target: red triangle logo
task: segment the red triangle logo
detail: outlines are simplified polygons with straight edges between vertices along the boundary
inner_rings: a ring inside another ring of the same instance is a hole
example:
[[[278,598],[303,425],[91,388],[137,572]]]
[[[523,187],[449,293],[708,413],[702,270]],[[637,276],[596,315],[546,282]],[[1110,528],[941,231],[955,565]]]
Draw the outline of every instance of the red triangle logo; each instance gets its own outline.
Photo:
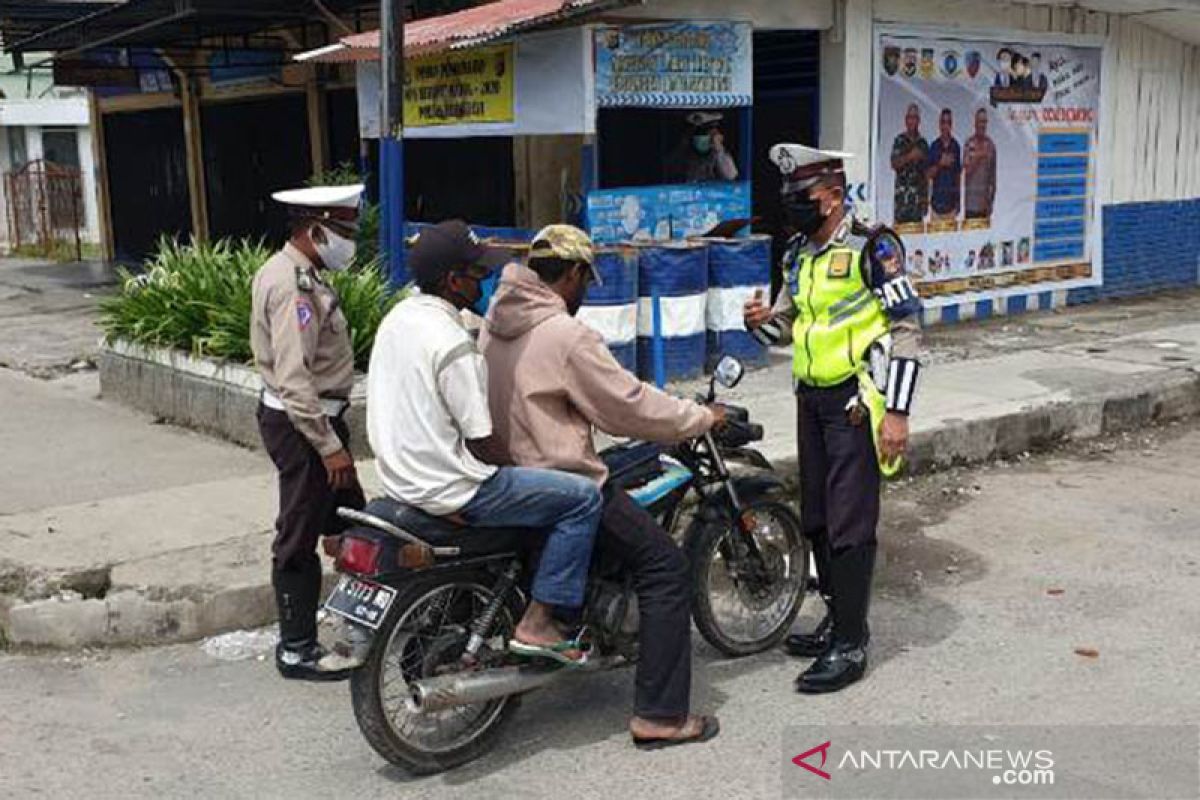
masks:
[[[803,768],[826,780],[831,780],[831,774],[823,770],[826,763],[829,749],[831,745],[831,740],[826,742],[798,755],[792,759],[792,763],[799,767]],[[820,763],[819,767],[808,764],[806,759],[820,752]]]

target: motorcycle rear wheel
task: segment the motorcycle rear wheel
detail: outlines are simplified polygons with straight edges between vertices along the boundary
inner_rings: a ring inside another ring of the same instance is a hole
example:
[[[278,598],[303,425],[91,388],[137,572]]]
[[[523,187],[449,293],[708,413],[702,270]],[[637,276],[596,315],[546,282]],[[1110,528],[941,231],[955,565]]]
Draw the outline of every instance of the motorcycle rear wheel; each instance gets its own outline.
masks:
[[[763,559],[760,563],[748,552],[734,519],[725,514],[716,519],[698,517],[687,534],[685,544],[691,566],[694,597],[693,619],[702,636],[714,647],[727,656],[740,657],[763,652],[777,645],[788,632],[802,605],[806,588],[810,546],[803,535],[799,515],[789,506],[776,500],[760,499],[746,504],[746,511],[753,513],[757,521],[753,536]]]
[[[351,701],[360,730],[371,746],[383,759],[416,775],[434,774],[468,763],[489,751],[518,708],[520,699],[517,695],[439,712],[419,713],[408,701],[408,682],[453,670],[466,642],[470,623],[493,596],[491,585],[495,579],[483,572],[433,575],[402,587],[394,603],[394,609],[378,632],[368,660],[350,678]],[[492,629],[492,642],[507,642],[523,610],[517,592],[511,592]]]

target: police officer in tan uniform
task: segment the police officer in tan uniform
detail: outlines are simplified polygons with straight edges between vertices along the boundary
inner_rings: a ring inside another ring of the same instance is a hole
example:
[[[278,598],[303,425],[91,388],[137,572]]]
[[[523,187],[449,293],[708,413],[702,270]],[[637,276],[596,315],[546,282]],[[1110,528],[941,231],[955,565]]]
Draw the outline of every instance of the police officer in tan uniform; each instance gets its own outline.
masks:
[[[354,355],[347,323],[335,291],[324,281],[318,271],[347,269],[354,257],[359,202],[363,186],[338,187],[316,187],[274,193],[273,198],[289,207],[292,234],[286,245],[260,268],[253,281],[251,344],[263,386],[257,418],[265,447],[279,471],[279,507],[273,551],[273,582],[279,614],[280,641],[276,651],[276,665],[283,678],[332,681],[348,676],[348,671],[318,644],[316,618],[323,572],[316,548],[321,535],[340,531],[335,509],[340,505],[361,508],[364,500],[349,447],[349,431],[344,420],[354,379]]]

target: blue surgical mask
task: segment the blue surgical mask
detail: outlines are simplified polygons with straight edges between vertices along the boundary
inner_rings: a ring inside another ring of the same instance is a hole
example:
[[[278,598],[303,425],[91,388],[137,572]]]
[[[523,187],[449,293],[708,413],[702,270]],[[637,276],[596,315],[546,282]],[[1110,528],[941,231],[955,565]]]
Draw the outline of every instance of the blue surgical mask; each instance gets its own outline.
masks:
[[[699,154],[704,155],[709,154],[712,144],[711,134],[707,134],[694,135],[692,138],[694,147]]]
[[[482,317],[486,315],[490,307],[500,280],[500,275],[498,270],[494,270],[485,277],[479,280],[478,284],[480,293],[478,298],[471,306],[471,310]]]

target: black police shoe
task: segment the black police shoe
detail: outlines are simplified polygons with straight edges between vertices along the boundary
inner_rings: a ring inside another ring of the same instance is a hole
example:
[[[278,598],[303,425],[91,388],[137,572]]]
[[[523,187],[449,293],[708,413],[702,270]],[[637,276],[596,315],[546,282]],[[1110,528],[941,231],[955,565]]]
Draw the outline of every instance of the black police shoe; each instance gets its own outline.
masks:
[[[865,644],[833,643],[810,667],[799,675],[794,683],[797,692],[808,694],[828,693],[838,691],[861,679],[865,673],[867,665],[867,650]]]
[[[288,648],[281,643],[276,646],[276,666],[281,676],[286,679],[322,682],[338,681],[348,679],[356,664],[350,663],[345,657],[332,653],[328,653],[319,643],[313,642],[296,649]]]
[[[811,633],[793,633],[788,635],[784,641],[784,650],[790,655],[798,657],[817,657],[826,651],[830,645],[833,622],[832,613],[827,610],[825,615]]]

